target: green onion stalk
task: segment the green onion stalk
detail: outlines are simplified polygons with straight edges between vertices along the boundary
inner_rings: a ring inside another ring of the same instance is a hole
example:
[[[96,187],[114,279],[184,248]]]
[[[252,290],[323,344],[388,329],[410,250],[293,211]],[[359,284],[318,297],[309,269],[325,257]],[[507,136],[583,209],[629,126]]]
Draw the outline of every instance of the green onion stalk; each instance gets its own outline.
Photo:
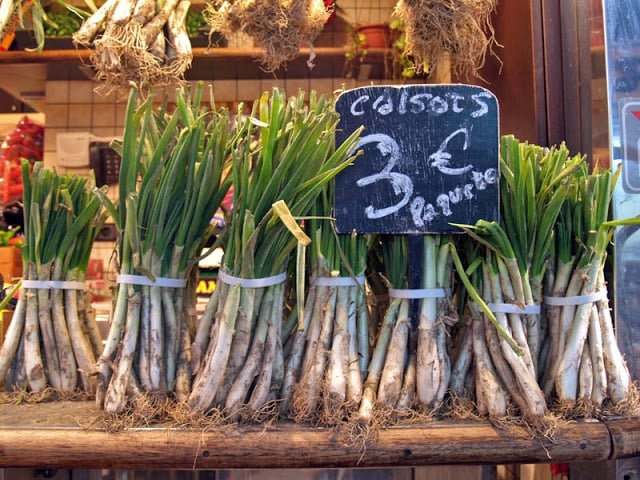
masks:
[[[556,268],[553,275],[554,287],[547,297],[550,321],[557,325],[551,349],[553,354],[545,384],[545,390],[551,401],[557,402],[561,412],[577,410],[582,415],[594,414],[607,406],[616,407],[625,403],[632,407],[631,397],[634,389],[629,372],[617,345],[609,308],[604,269],[607,252],[616,224],[608,221],[613,190],[620,171],[598,171],[576,177],[570,190],[569,201],[562,221],[557,224],[557,255]],[[558,300],[565,300],[564,304],[558,305]]]
[[[32,166],[23,159],[22,170],[24,188],[23,199],[25,219],[24,243],[22,253],[24,269],[23,288],[4,342],[0,350],[0,379],[8,389],[26,389],[37,394],[48,388],[67,393],[78,391],[95,394],[95,362],[102,346],[99,329],[89,307],[90,303],[86,298],[89,294],[84,281],[94,240],[106,217],[101,201],[92,191],[93,179],[70,175],[60,175],[37,162]]]
[[[409,241],[407,236],[391,235],[381,237],[378,245],[383,259],[384,276],[389,290],[389,302],[378,331],[365,382],[363,396],[357,416],[357,421],[371,423],[377,409],[384,415],[389,413],[406,414],[412,409],[431,411],[440,407],[448,390],[451,373],[451,365],[449,347],[449,319],[457,318],[450,301],[452,282],[452,259],[450,253],[450,238],[445,235],[424,235],[423,240],[423,261],[419,286],[409,285]],[[417,309],[412,308],[417,301]]]
[[[421,288],[433,292],[420,299],[420,308],[418,322],[416,383],[417,404],[422,408],[433,409],[441,406],[449,387],[451,378],[450,335],[449,328],[458,322],[458,315],[452,303],[452,272],[453,264],[451,255],[452,239],[447,235],[424,235],[423,276]]]
[[[359,422],[370,424],[378,417],[377,411],[388,413],[398,410],[406,410],[412,407],[415,396],[416,368],[416,338],[411,329],[411,303],[409,299],[396,297],[390,299],[378,328],[365,379],[362,398],[355,419]],[[407,289],[409,284],[408,241],[406,236],[397,235],[379,236],[372,253],[382,259],[381,265],[384,270],[384,279],[388,288]]]
[[[357,233],[339,234],[335,233],[334,221],[330,218],[333,201],[332,188],[327,188],[311,218],[304,223],[313,241],[310,256],[311,271],[309,288],[302,323],[290,338],[283,386],[281,412],[290,414],[298,421],[321,422],[325,424],[338,424],[350,416],[360,403],[369,356],[369,314],[366,299],[365,271],[367,266],[367,256],[372,239],[371,235]]]
[[[485,314],[481,311],[473,300],[469,299],[468,303],[471,314],[470,328],[465,329],[466,337],[471,337],[471,354],[465,350],[461,350],[454,365],[452,377],[452,391],[456,398],[473,398],[477,410],[479,414],[493,420],[506,418],[508,414],[509,394],[505,386],[506,381],[516,382],[509,366],[501,352],[500,342],[504,340],[497,334],[497,329],[490,326]],[[479,248],[475,245],[469,250],[474,253],[468,258],[475,258],[470,262],[469,273],[470,281],[481,294],[485,300],[491,301],[492,297],[488,266],[486,260],[477,256]],[[473,366],[470,370],[468,357],[472,357]],[[505,319],[501,318],[502,322],[497,324],[504,329]],[[468,371],[466,378],[461,376]],[[496,314],[492,314],[497,322]],[[466,241],[467,246],[472,242]],[[467,339],[463,344],[469,343]],[[471,392],[476,392],[474,397]]]
[[[192,293],[197,265],[205,245],[215,233],[216,225],[211,221],[229,187],[228,162],[235,133],[230,124],[228,111],[203,102],[204,85],[200,82],[193,90],[177,89],[175,93],[175,110],[169,112],[167,96],[158,109],[151,94],[142,102],[135,87],[130,93],[121,145],[116,145],[122,156],[117,205],[106,200],[120,232],[118,247],[119,269],[109,334],[102,354],[98,360],[99,384],[97,402],[107,413],[120,413],[140,395],[167,397],[182,401],[189,395],[191,386],[190,347],[195,328],[191,323],[189,312],[195,309]]]
[[[224,248],[222,275],[201,319],[193,347],[197,370],[188,404],[193,411],[205,412],[213,408],[226,409],[234,418],[241,414],[248,418],[261,413],[278,415],[274,400],[279,400],[284,380],[284,340],[288,335],[283,319],[288,288],[283,278],[288,270],[292,252],[298,248],[297,260],[304,258],[302,246],[309,240],[296,222],[308,217],[326,186],[337,174],[351,163],[359,131],[355,132],[342,145],[335,146],[334,135],[338,120],[331,100],[312,92],[307,100],[303,93],[287,98],[282,90],[275,89],[270,93],[266,92],[255,102],[250,116],[238,119],[246,136],[235,147],[232,155],[233,207]],[[297,289],[297,295],[303,295],[303,289]]]
[[[582,160],[579,156],[570,157],[566,146],[545,148],[520,142],[511,136],[503,136],[501,143],[500,222],[480,220],[473,226],[461,226],[465,231],[484,248],[486,262],[483,275],[484,282],[490,284],[482,287],[486,300],[494,306],[496,320],[516,345],[510,345],[504,336],[499,336],[498,341],[488,343],[496,367],[503,383],[524,417],[535,421],[544,417],[547,411],[545,398],[538,382],[548,358],[548,349],[543,348],[546,342],[548,326],[539,312],[543,299],[543,284],[546,271],[553,252],[554,227],[566,198],[566,188],[572,174],[580,167]],[[488,322],[485,326],[485,336],[494,335]]]

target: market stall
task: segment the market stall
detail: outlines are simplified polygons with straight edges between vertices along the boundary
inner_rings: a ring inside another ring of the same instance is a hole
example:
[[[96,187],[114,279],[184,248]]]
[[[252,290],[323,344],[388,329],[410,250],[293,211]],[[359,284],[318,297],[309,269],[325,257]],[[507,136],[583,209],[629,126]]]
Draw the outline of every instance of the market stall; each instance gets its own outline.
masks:
[[[545,146],[500,133],[501,105],[491,89],[469,84],[429,84],[428,73],[448,62],[455,75],[479,75],[492,46],[491,3],[463,13],[463,22],[439,10],[436,22],[463,29],[481,13],[483,38],[471,30],[465,39],[481,41],[466,55],[421,50],[414,17],[433,14],[406,0],[397,7],[412,48],[403,51],[417,61],[425,82],[363,86],[334,95],[271,88],[247,103],[216,104],[214,88],[199,82],[180,84],[195,51],[175,51],[189,4],[175,1],[147,11],[96,9],[77,33],[81,61],[90,62],[98,86],[126,93],[122,134],[109,145],[121,158],[116,191],[70,171],[62,174],[40,162],[22,161],[25,275],[17,288],[13,318],[0,351],[0,371],[4,401],[0,413],[0,466],[23,467],[38,465],[55,468],[185,469],[351,467],[616,461],[637,456],[639,395],[615,335],[606,265],[616,227],[637,222],[634,217],[611,220],[611,202],[621,172],[597,165],[565,144]],[[259,58],[272,74],[288,62],[306,64],[334,58],[344,50],[314,48],[312,42],[336,5],[293,1],[287,16],[309,20],[291,55],[277,35],[287,36],[292,24],[276,24],[277,31],[256,32],[272,4],[257,10],[242,2],[216,2],[208,20],[228,35],[240,24],[266,57],[253,51],[222,49],[211,55],[215,62]],[[93,244],[107,218],[116,230],[108,332],[102,336],[91,310],[85,277]],[[197,306],[198,263],[208,247],[223,252],[213,287]],[[70,59],[70,53],[42,52],[43,63]],[[6,62],[28,62],[27,52],[7,52]],[[370,52],[383,62],[388,49]]]

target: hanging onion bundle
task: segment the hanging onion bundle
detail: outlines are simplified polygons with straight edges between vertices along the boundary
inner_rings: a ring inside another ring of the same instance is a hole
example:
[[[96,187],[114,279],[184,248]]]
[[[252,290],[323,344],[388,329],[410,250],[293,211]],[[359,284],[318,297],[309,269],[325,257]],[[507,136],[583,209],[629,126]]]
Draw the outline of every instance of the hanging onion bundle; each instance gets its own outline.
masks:
[[[95,49],[90,60],[96,71],[96,79],[108,87],[128,87],[130,83],[140,86],[148,84],[157,85],[173,84],[183,79],[184,72],[190,67],[192,59],[191,45],[186,28],[186,18],[190,5],[190,0],[146,0],[135,2],[128,0],[107,0],[104,4],[93,13],[73,36],[74,43]]]
[[[405,27],[404,54],[412,58],[416,68],[416,73],[429,72],[445,59],[449,59],[452,70],[459,76],[476,76],[480,68],[484,65],[486,54],[491,48],[494,42],[491,15],[497,4],[497,0],[398,0],[393,11]]]
[[[95,318],[91,315],[85,277],[93,242],[105,219],[100,199],[91,191],[89,179],[70,175],[61,176],[51,170],[45,169],[41,162],[36,162],[31,173],[29,163],[24,159],[22,165],[24,186],[25,242],[23,248],[24,277],[19,300],[0,352],[0,381],[9,389],[25,389],[38,394],[50,387],[60,392],[72,393],[78,390],[91,394],[95,392],[95,361],[103,345]]]
[[[323,0],[214,0],[206,10],[208,22],[214,31],[219,31],[228,36],[240,31],[253,39],[255,46],[263,50],[261,61],[266,71],[275,71],[297,56],[301,46],[307,45],[312,48],[313,43],[322,30],[331,13],[326,7]],[[308,65],[313,66],[313,52]]]

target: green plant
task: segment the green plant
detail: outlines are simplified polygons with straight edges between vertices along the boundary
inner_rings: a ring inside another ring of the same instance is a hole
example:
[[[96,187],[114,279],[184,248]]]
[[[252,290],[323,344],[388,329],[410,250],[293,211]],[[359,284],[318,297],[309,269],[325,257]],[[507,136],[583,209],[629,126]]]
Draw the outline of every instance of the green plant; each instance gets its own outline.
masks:
[[[208,25],[201,11],[190,10],[187,14],[186,21],[186,26],[187,32],[190,37],[197,37],[202,29],[207,29]]]
[[[0,230],[0,247],[15,245],[20,246],[22,242],[21,237],[15,237],[19,229],[15,228],[16,229]]]
[[[357,73],[358,68],[364,61],[368,52],[368,48],[367,48],[364,34],[360,32],[352,25],[347,25],[347,35],[349,42],[349,46],[345,54],[345,76],[348,78],[353,78]]]
[[[410,79],[416,77],[416,66],[412,57],[406,54],[406,38],[404,22],[399,17],[393,17],[390,23],[390,27],[392,32],[393,43],[392,44],[393,64],[392,68],[394,77],[406,79]]]
[[[44,25],[44,29],[45,37],[53,38],[70,37],[80,28],[83,19],[73,12],[69,10],[62,10],[60,11],[51,11],[47,13],[47,20]]]
[[[406,36],[403,21],[397,17],[393,17],[389,24],[391,36],[391,42],[389,51],[390,55],[385,56],[385,78],[390,79],[413,79],[418,75],[416,67],[412,57],[405,53]],[[360,67],[365,61],[369,52],[365,35],[356,27],[349,25],[347,27],[348,46],[345,56],[345,75],[348,79],[357,76]]]

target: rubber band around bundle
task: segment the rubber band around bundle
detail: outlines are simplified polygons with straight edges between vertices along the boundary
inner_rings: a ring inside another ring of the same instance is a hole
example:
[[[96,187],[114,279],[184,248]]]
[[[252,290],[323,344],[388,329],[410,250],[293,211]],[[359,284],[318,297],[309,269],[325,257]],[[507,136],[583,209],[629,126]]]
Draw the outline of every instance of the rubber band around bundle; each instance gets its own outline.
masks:
[[[429,288],[425,289],[388,289],[389,296],[393,298],[410,299],[444,298],[448,296],[449,294],[448,290],[443,288]]]
[[[221,280],[229,285],[238,285],[245,288],[263,288],[273,286],[282,283],[286,280],[287,276],[286,272],[274,276],[259,278],[252,278],[252,279],[236,277],[219,270],[218,275],[218,279]]]
[[[487,305],[493,313],[527,314],[538,315],[542,312],[541,311],[540,305],[529,305],[521,306],[516,304],[508,303],[488,303]]]
[[[121,284],[148,286],[158,287],[177,288],[184,288],[187,283],[186,279],[162,277],[156,277],[155,281],[152,280],[145,276],[140,275],[120,274],[116,278],[116,283]]]
[[[601,290],[591,294],[575,296],[558,297],[546,296],[544,298],[544,304],[551,306],[575,306],[592,303],[607,299],[607,294],[606,290]]]
[[[56,281],[48,280],[50,281],[38,280],[22,280],[22,287],[28,289],[49,289],[72,290],[82,290],[87,289],[87,285],[85,282],[73,281]]]
[[[318,277],[314,279],[311,286],[320,287],[318,286],[340,287],[361,286],[365,284],[365,276],[351,277],[343,277],[337,276],[335,277]]]

